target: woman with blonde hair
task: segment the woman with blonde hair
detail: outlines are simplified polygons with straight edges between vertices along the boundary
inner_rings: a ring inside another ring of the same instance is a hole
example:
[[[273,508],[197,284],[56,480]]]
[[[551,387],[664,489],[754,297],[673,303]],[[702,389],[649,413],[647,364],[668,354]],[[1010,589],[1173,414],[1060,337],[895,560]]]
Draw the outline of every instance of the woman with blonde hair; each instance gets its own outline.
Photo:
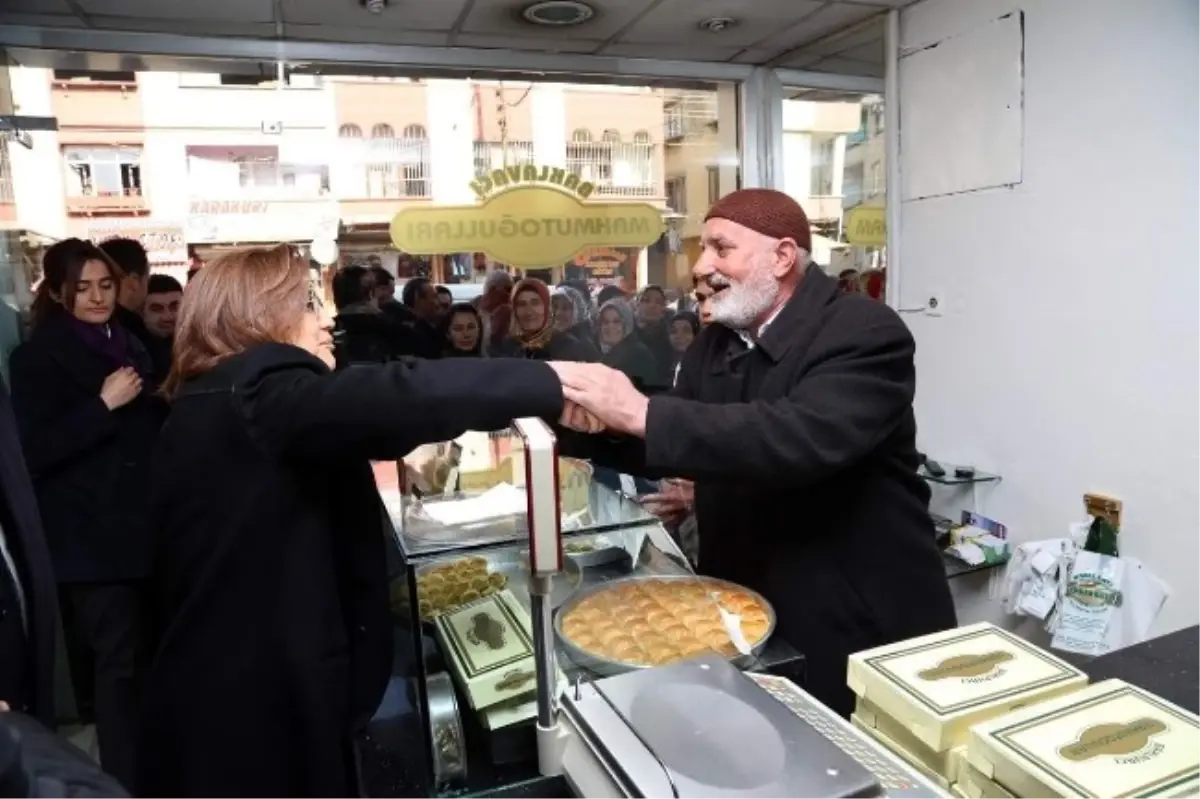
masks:
[[[157,448],[152,516],[157,537],[157,648],[143,702],[137,792],[149,796],[356,796],[353,735],[374,713],[389,678],[392,646],[385,567],[385,537],[392,533],[372,476],[370,460],[396,460],[421,444],[452,439],[467,429],[495,430],[522,416],[560,417],[564,402],[555,364],[467,359],[370,364],[334,373],[331,328],[309,288],[308,264],[283,247],[232,252],[208,264],[190,283],[177,325],[173,370],[165,385],[174,406]]]

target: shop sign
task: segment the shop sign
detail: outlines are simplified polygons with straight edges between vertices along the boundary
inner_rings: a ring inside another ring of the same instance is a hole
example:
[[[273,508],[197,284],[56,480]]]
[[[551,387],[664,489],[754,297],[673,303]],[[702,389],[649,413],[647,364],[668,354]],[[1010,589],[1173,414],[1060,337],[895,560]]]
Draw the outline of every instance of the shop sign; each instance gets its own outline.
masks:
[[[136,225],[126,225],[110,223],[88,226],[88,237],[97,244],[115,238],[130,238],[139,241],[147,252],[149,261],[152,266],[184,263],[188,261],[186,242],[183,228],[177,225],[145,223]]]
[[[482,202],[469,206],[415,207],[400,210],[390,225],[392,241],[399,250],[416,254],[435,254],[459,252],[482,252],[494,260],[525,269],[561,264],[573,259],[578,253],[592,247],[646,247],[656,242],[663,232],[662,211],[645,203],[602,203],[584,202],[595,188],[561,168],[526,166],[493,171],[488,177],[477,179],[470,186]]]
[[[630,256],[627,252],[606,247],[588,250],[577,255],[574,261],[574,265],[588,269],[594,277],[610,277],[618,274],[621,268],[628,260]]]
[[[868,246],[881,247],[886,245],[886,210],[882,207],[860,207],[852,208],[847,214],[845,233],[848,241],[852,244]]]
[[[268,211],[268,202],[259,200],[193,200],[190,205],[190,215],[223,215],[262,214]]]

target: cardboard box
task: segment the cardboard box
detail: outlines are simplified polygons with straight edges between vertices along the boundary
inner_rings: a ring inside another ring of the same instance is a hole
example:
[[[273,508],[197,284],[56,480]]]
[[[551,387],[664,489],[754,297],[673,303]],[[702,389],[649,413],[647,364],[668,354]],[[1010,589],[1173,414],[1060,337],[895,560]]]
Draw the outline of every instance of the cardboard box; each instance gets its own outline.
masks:
[[[991,624],[976,624],[901,642],[850,655],[847,682],[854,693],[894,720],[934,752],[942,752],[966,743],[971,725],[1085,686],[1088,677],[1068,663]]]
[[[535,663],[529,616],[510,591],[505,590],[468,603],[438,616],[435,621],[438,638],[453,675],[467,696],[471,707],[478,710],[532,695],[536,689]]]
[[[1153,695],[1118,680],[1110,680],[973,727],[968,746],[969,766],[983,776],[1022,797],[1189,796],[1200,793],[1200,726],[1197,716]]]
[[[916,771],[928,780],[945,791],[949,791],[951,783],[943,776],[930,769],[904,751],[897,742],[878,730],[876,727],[869,725],[855,713],[851,717],[851,723],[875,741],[905,761]]]
[[[967,764],[961,776],[960,787],[969,799],[1015,799],[1014,794],[999,784],[986,778],[976,770],[972,768]]]
[[[895,743],[893,750],[896,754],[920,770],[934,773],[950,784],[956,783],[956,772],[960,761],[965,761],[965,744],[941,752],[935,751],[913,735],[909,730],[876,707],[866,699],[858,699],[855,715],[864,724]]]

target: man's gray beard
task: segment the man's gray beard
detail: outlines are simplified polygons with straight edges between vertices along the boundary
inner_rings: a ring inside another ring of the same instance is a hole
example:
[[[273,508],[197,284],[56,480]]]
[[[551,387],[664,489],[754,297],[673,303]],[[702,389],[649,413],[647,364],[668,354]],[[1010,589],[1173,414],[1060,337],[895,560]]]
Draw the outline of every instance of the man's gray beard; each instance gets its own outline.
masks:
[[[714,295],[710,302],[712,320],[735,330],[749,330],[756,320],[768,311],[775,304],[780,292],[780,285],[771,274],[768,265],[754,267],[745,281],[741,282],[731,281],[730,287]]]

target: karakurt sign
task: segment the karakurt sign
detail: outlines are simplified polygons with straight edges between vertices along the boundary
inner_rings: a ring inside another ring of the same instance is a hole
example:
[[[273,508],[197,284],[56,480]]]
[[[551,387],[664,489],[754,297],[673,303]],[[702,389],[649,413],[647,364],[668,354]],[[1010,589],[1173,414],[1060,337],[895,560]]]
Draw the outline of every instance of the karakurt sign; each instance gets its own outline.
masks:
[[[458,252],[483,252],[493,259],[519,268],[539,268],[570,261],[575,255],[591,247],[647,247],[659,239],[664,227],[661,210],[646,203],[605,203],[588,201],[596,187],[559,167],[526,165],[497,169],[470,184],[480,201],[479,205],[406,208],[397,214],[389,227],[395,247],[411,254],[438,254]]]

